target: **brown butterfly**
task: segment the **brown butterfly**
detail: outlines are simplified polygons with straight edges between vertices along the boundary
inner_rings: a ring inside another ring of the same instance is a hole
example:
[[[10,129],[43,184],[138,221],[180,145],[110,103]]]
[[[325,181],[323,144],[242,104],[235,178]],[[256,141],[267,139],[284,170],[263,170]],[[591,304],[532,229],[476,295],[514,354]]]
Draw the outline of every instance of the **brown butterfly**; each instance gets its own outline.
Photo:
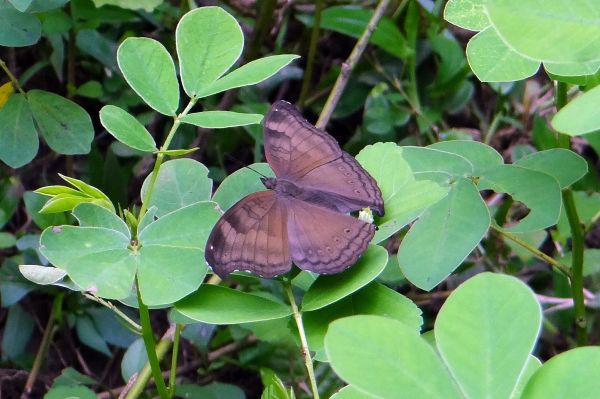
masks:
[[[375,181],[358,163],[354,158],[342,150],[334,138],[327,133],[313,126],[303,118],[297,109],[285,101],[277,101],[270,109],[264,121],[264,143],[266,159],[278,178],[261,178],[267,190],[248,195],[228,209],[215,225],[208,239],[205,251],[206,261],[220,277],[224,277],[236,270],[249,271],[264,277],[272,277],[289,271],[293,262],[302,269],[325,274],[339,273],[355,263],[366,249],[375,232],[375,226],[347,214],[369,206],[382,216],[384,212],[383,202],[380,190]]]

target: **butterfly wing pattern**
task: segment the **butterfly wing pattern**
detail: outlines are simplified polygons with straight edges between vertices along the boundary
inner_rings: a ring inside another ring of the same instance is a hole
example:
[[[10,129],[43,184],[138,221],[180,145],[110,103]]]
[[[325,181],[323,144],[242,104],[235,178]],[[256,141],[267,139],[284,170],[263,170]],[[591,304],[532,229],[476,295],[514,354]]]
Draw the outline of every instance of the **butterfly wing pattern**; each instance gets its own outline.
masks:
[[[272,277],[289,271],[293,262],[302,269],[325,274],[339,273],[355,263],[366,249],[375,232],[375,226],[348,215],[348,213],[371,206],[380,216],[385,212],[380,190],[375,181],[358,163],[353,157],[341,150],[336,140],[326,132],[316,128],[306,121],[292,105],[284,101],[274,103],[264,120],[264,137],[265,155],[277,178],[263,179],[268,190],[250,194],[228,209],[214,227],[208,239],[205,254],[207,262],[219,276],[223,277],[236,270],[250,271],[264,277]]]

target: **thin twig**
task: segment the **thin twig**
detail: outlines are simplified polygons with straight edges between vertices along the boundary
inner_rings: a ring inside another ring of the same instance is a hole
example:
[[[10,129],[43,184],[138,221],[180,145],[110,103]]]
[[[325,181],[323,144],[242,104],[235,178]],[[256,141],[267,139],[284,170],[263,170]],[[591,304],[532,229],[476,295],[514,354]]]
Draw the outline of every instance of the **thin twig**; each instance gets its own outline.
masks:
[[[341,71],[318,119],[316,127],[323,129],[327,125],[336,106],[345,88],[351,73],[364,51],[372,34],[387,8],[390,0],[381,0],[378,5],[366,28],[353,49],[348,59],[341,65]]]
[[[311,80],[312,80],[313,68],[316,55],[317,44],[319,36],[320,27],[321,13],[323,6],[323,0],[315,0],[315,8],[314,19],[310,39],[309,49],[307,57],[307,62],[304,74],[300,93],[297,105],[298,105],[301,110],[304,107],[310,86]]]

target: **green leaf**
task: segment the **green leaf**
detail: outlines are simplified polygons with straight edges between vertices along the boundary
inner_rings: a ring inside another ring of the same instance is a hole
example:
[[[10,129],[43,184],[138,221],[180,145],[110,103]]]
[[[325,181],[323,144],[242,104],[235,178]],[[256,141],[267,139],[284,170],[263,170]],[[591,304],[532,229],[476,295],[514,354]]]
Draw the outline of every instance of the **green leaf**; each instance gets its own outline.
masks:
[[[234,17],[219,7],[201,7],[185,14],[179,22],[176,31],[176,42],[180,65],[180,74],[184,89],[190,97],[196,97],[204,90],[212,84],[230,68],[240,56],[243,48],[244,39],[242,31]]]
[[[69,155],[89,153],[91,142],[94,136],[94,132],[90,116],[83,108],[70,100],[56,94],[40,90],[30,90],[27,95],[33,116],[42,135],[50,147],[56,152]]]
[[[106,201],[110,203],[110,199],[102,191],[95,187],[81,180],[71,177],[63,175],[59,173],[59,175],[62,179],[75,187],[82,193],[93,198]]]
[[[448,0],[444,9],[444,19],[449,22],[464,29],[475,31],[480,31],[490,26],[490,22],[485,12],[482,0]]]
[[[430,148],[456,154],[468,160],[473,165],[473,176],[479,176],[484,175],[486,171],[504,163],[502,156],[493,148],[480,142],[468,140],[450,140],[446,141],[441,141],[428,146]]]
[[[424,290],[431,290],[457,268],[481,240],[491,224],[488,210],[477,189],[469,179],[460,178],[451,187],[450,193],[446,197],[427,209],[415,224],[411,228],[401,243],[398,253],[398,261],[403,274],[415,285]]]
[[[197,290],[206,275],[208,267],[205,261],[204,253],[205,245],[212,228],[220,216],[214,202],[198,202],[165,215],[150,224],[138,233],[140,245],[138,260],[138,281],[143,301],[148,305],[155,306],[172,303]]]
[[[0,160],[13,168],[18,168],[30,162],[35,156],[38,150],[39,142],[33,121],[32,115],[26,99],[22,94],[14,94],[9,97],[7,102],[0,110],[0,144]]]
[[[468,62],[478,79],[484,82],[506,82],[522,80],[527,78],[535,74],[539,68],[540,62],[523,56],[509,47],[498,35],[497,31],[492,27],[488,27],[471,38],[468,43],[466,51]]]
[[[448,373],[432,347],[411,328],[398,321],[378,316],[353,316],[332,322],[325,338],[325,347],[332,367],[341,378],[359,390],[375,397],[395,399],[400,398],[456,399],[461,398]]]
[[[86,202],[90,202],[97,201],[92,198],[76,195],[64,194],[60,194],[55,196],[46,202],[39,212],[43,214],[47,214],[64,212],[72,210],[76,206],[82,203]]]
[[[437,317],[435,324],[435,339],[440,355],[445,361],[466,397],[479,398],[502,399],[509,398],[536,342],[542,319],[542,310],[533,293],[527,285],[514,277],[488,273],[482,273],[470,279],[455,290],[444,304]]]
[[[128,227],[122,219],[118,217],[115,213],[110,211],[103,207],[94,204],[84,203],[79,205],[73,210],[73,214],[77,219],[81,227],[101,227],[120,232],[128,239],[131,239],[131,234]]]
[[[374,398],[376,397],[368,395],[356,388],[350,385],[347,385],[330,397],[330,399],[363,399]]]
[[[569,150],[558,148],[534,153],[526,156],[518,160],[515,164],[525,168],[545,173],[555,178],[558,182],[562,190],[563,189],[573,184],[583,177],[588,172],[588,166],[586,160],[574,152]]]
[[[402,148],[402,155],[416,175],[425,174],[432,172],[440,172],[449,176],[460,177],[468,177],[473,175],[473,166],[465,157],[455,154],[430,148],[406,146]]]
[[[188,158],[167,161],[161,165],[151,198],[148,205],[157,207],[157,216],[162,216],[173,211],[200,201],[209,201],[212,191],[212,181],[208,176],[209,171],[204,165],[197,161]],[[144,182],[141,191],[142,198],[145,198],[151,176],[149,175]]]
[[[148,361],[147,352],[146,352],[143,339],[139,338],[132,343],[127,349],[124,354],[121,363],[121,375],[125,381],[128,381],[134,374],[139,373]],[[179,391],[178,394],[182,394]]]
[[[187,114],[180,118],[181,122],[190,124],[204,128],[223,128],[256,124],[260,123],[264,116],[260,114],[251,114],[228,111],[204,111],[195,113]]]
[[[356,264],[342,273],[328,276],[326,275],[319,276],[309,289],[304,296],[302,304],[302,311],[308,311],[319,309],[337,301],[353,293],[366,285],[377,277],[383,270],[387,262],[388,255],[386,250],[379,246],[369,246],[363,255],[359,259]]]
[[[89,197],[89,195],[83,193],[77,190],[70,187],[59,185],[53,185],[51,186],[47,186],[36,189],[34,192],[45,196],[55,196],[61,194],[66,194],[74,196]]]
[[[83,344],[109,357],[112,355],[112,354],[105,340],[101,336],[98,330],[89,316],[85,315],[77,318],[75,324],[77,335]]]
[[[142,151],[148,152],[152,152],[157,150],[155,142],[153,138],[143,125],[133,116],[126,111],[116,106],[106,105],[100,111],[100,120],[103,126],[118,140],[132,148]]]
[[[11,47],[20,47],[29,46],[37,43],[41,36],[41,24],[38,18],[34,15],[28,13],[24,13],[12,8],[0,8],[0,46]]]
[[[1,345],[3,360],[10,359],[15,359],[23,354],[26,346],[33,332],[34,325],[34,321],[30,314],[25,312],[17,303],[9,308],[8,315],[5,320]]]
[[[281,55],[269,56],[252,61],[231,72],[217,80],[213,83],[199,92],[197,97],[204,97],[234,88],[256,84],[265,80],[272,76],[291,62],[300,57],[296,55],[281,54]]]
[[[533,355],[530,355],[524,370],[523,371],[520,376],[517,385],[513,391],[513,394],[511,395],[511,399],[521,398],[526,385],[532,376],[542,365],[541,361]]]
[[[176,115],[179,104],[179,86],[173,61],[170,55],[163,45],[154,39],[129,37],[118,48],[117,57],[118,65],[128,83],[141,98],[151,107],[162,114],[172,116]]]
[[[177,311],[194,320],[212,324],[234,324],[270,320],[286,317],[291,314],[290,308],[283,304],[255,295],[220,286],[203,284],[198,291],[175,304]]]
[[[176,388],[177,395],[184,398],[195,399],[217,399],[221,398],[234,399],[245,399],[246,397],[244,391],[235,385],[220,383],[212,383],[200,386],[191,384],[185,384],[177,385]]]
[[[58,386],[52,388],[44,395],[44,399],[63,399],[67,398],[70,399],[74,398],[81,399],[95,399],[96,397],[95,393],[90,389],[84,386]]]
[[[445,196],[449,189],[430,181],[416,181],[408,164],[403,157],[403,150],[394,143],[379,143],[367,146],[355,157],[359,162],[376,180],[381,190],[385,206],[385,215],[379,219],[383,223],[377,233],[373,242],[379,242],[395,233],[418,216],[425,209]],[[389,173],[389,170],[394,170],[394,173]]]
[[[272,369],[261,368],[260,371],[261,379],[264,389],[260,399],[291,399],[287,391],[285,386],[281,380]]]
[[[0,249],[6,248],[10,248],[16,244],[16,239],[14,235],[10,233],[6,232],[0,232]]]
[[[156,9],[156,8],[162,4],[162,0],[103,0],[92,0],[97,8],[99,8],[105,5],[113,5],[124,9],[139,10],[143,10],[149,13]]]
[[[510,47],[527,57],[538,60],[562,63],[573,63],[600,59],[600,32],[599,15],[594,7],[595,3],[589,0],[573,0],[566,2],[562,0],[545,0],[542,4],[535,1],[507,0],[489,0],[484,3],[488,16],[497,32]]]
[[[553,117],[551,122],[553,129],[570,136],[582,135],[600,130],[600,116],[597,111],[597,106],[600,101],[600,86],[594,88],[572,100]]]
[[[600,364],[600,348],[595,346],[576,348],[562,353],[552,358],[541,367],[530,379],[523,392],[522,399],[561,399],[565,398],[594,399],[600,390],[600,381],[597,377],[598,364]],[[573,370],[578,370],[574,374]]]
[[[247,195],[256,191],[265,190],[265,187],[260,180],[262,174],[268,177],[274,177],[274,173],[267,163],[255,163],[246,168],[240,169],[230,175],[220,184],[213,197],[213,201],[217,202],[222,210],[226,210],[242,198]]]
[[[303,313],[303,321],[310,349],[319,352],[323,347],[323,341],[329,325],[333,321],[344,317],[361,314],[385,316],[399,321],[418,332],[422,324],[421,310],[409,299],[397,292],[379,283],[374,282],[345,298],[318,310]]]
[[[548,174],[513,165],[501,165],[496,168],[487,172],[481,179],[479,183],[479,190],[489,189],[510,195],[514,200],[524,203],[530,210],[529,214],[522,219],[515,225],[504,229],[511,232],[523,232],[539,230],[549,227],[557,223],[560,213],[562,200],[560,187],[556,179]]]
[[[600,61],[590,61],[588,62],[582,62],[565,64],[561,64],[545,62],[544,65],[545,70],[550,74],[552,79],[555,79],[555,77],[564,78],[584,79],[584,85],[587,84],[587,77],[596,74],[600,68]]]
[[[158,150],[156,151],[157,153],[167,155],[165,156],[176,157],[186,155],[194,152],[198,150],[200,148],[198,147],[193,147],[195,148],[186,149],[166,150]]]
[[[358,39],[363,33],[367,27],[367,25],[373,15],[373,10],[360,8],[353,6],[333,6],[322,11],[320,25],[322,29],[329,29]],[[370,38],[370,43],[375,44],[390,54],[400,58],[405,58],[410,52],[405,39],[399,29],[389,17],[384,16],[377,25]],[[313,16],[303,15],[298,17],[305,25],[312,26],[313,22]]]

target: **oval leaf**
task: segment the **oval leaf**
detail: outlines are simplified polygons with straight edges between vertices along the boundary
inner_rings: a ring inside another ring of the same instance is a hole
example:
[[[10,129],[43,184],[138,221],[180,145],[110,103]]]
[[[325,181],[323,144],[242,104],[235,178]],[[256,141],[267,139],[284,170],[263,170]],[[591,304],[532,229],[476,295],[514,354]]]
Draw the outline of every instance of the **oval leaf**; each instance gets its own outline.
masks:
[[[319,276],[306,293],[303,299],[302,306],[302,311],[309,311],[319,309],[337,301],[353,293],[366,285],[377,277],[384,270],[388,257],[387,250],[379,246],[373,245],[368,247],[364,254],[359,259],[355,265],[342,273],[329,276],[325,275]]]
[[[9,97],[7,102],[0,110],[0,160],[13,168],[18,168],[30,162],[35,156],[38,150],[39,142],[33,121],[32,115],[26,99],[22,94],[14,94]]]
[[[598,103],[600,103],[600,86],[598,86],[572,100],[553,117],[551,123],[553,128],[562,133],[572,136],[581,135],[600,130],[600,115],[597,111]]]
[[[152,152],[157,150],[155,142],[153,138],[143,125],[133,116],[126,111],[116,106],[106,105],[100,111],[100,120],[103,126],[118,140],[130,147],[141,151]]]
[[[259,124],[263,120],[263,115],[257,114],[251,114],[228,111],[205,111],[201,112],[188,114],[180,118],[182,122],[205,128],[223,128],[255,124]]]
[[[412,329],[395,320],[377,316],[353,316],[332,322],[325,338],[325,347],[332,367],[340,377],[361,391],[379,398],[388,398],[392,399],[407,398],[452,399],[461,397],[447,371],[431,346]]]
[[[457,268],[481,240],[488,229],[490,224],[490,214],[477,189],[471,181],[466,179],[458,179],[452,186],[449,194],[427,210],[411,228],[403,240],[398,252],[398,261],[401,269],[407,279],[420,288],[427,290],[432,289]]]
[[[174,116],[179,105],[179,86],[173,61],[170,55],[163,45],[157,41],[149,38],[137,38],[129,37],[119,47],[117,54],[118,65],[128,83],[141,98],[151,107],[162,114]]]
[[[530,288],[519,280],[513,277],[489,273],[482,273],[470,279],[454,291],[444,304],[437,317],[434,330],[436,343],[440,354],[447,364],[462,390],[467,397],[478,398],[503,399],[510,397],[518,381],[520,374],[525,368],[541,327],[542,314],[540,306]]]
[[[255,295],[219,286],[204,284],[198,291],[175,304],[175,308],[184,315],[195,320],[211,324],[234,324],[270,320],[286,317],[291,314],[290,308],[283,304]]]
[[[569,150],[557,148],[534,153],[517,160],[516,165],[529,169],[542,172],[554,177],[558,181],[561,188],[565,188],[576,182],[586,174],[588,170],[587,162],[580,156],[574,152]]]
[[[200,92],[213,83],[229,69],[241,55],[244,40],[242,31],[237,21],[228,13],[219,7],[203,7],[189,12],[180,20],[176,30],[176,42],[180,65],[180,73],[184,89],[190,97],[198,96]]]
[[[10,7],[0,8],[0,46],[13,47],[21,47],[33,45],[40,39],[42,25],[40,21],[35,15],[27,13],[20,12]]]
[[[49,146],[55,151],[62,154],[72,155],[77,154],[87,154],[90,150],[91,142],[94,136],[94,132],[90,116],[84,109],[74,102],[56,94],[39,90],[32,90],[28,92],[28,98],[31,109],[39,130]]]

